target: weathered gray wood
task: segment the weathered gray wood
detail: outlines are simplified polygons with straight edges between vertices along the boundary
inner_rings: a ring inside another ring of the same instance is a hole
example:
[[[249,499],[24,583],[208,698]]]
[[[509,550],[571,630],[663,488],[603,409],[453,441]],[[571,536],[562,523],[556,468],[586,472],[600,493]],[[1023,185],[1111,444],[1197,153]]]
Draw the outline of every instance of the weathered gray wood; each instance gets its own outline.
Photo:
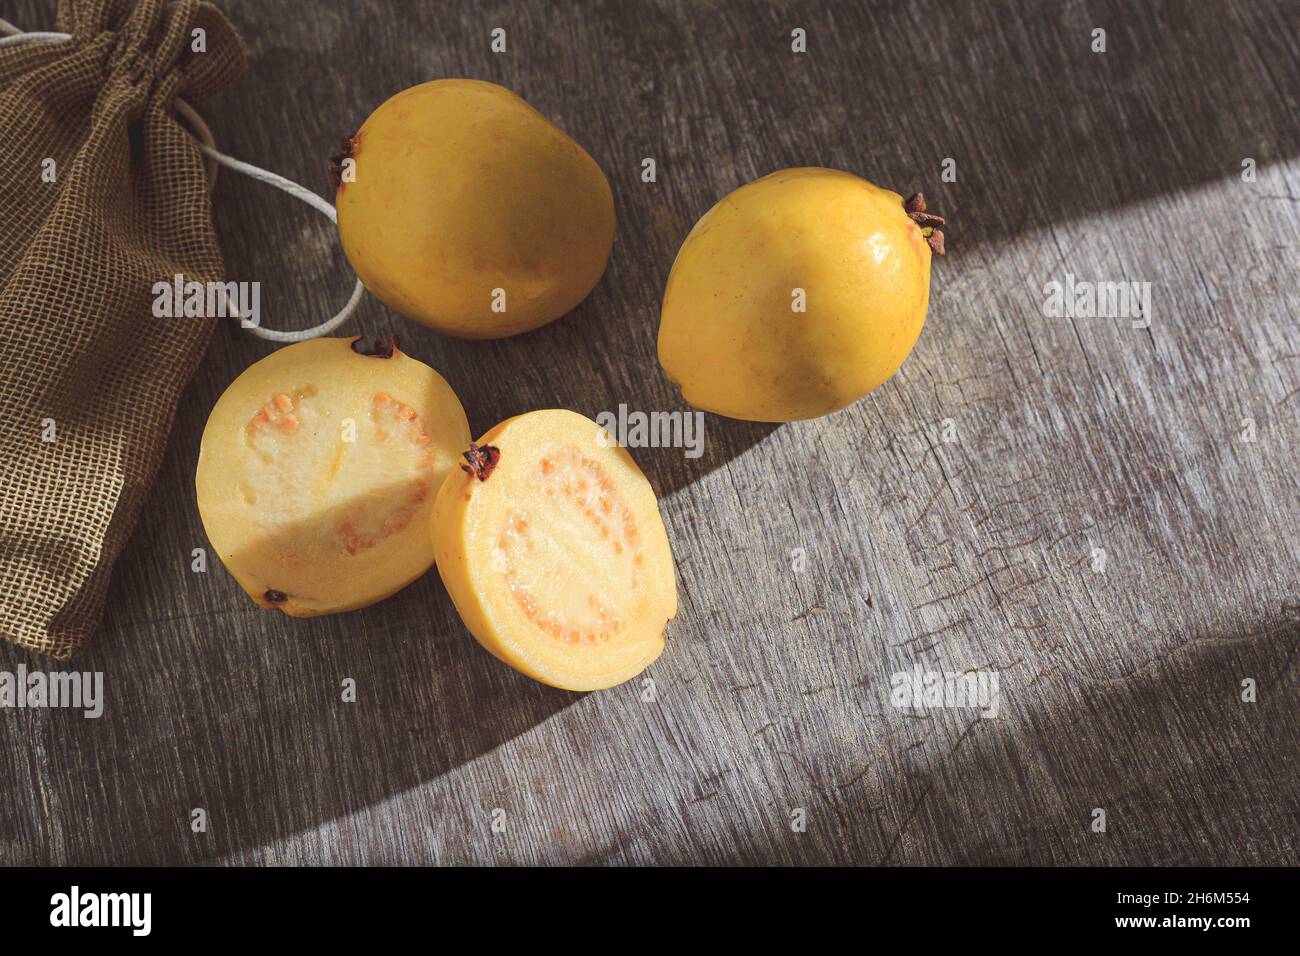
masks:
[[[575,314],[521,339],[482,344],[444,340],[367,300],[353,332],[400,331],[409,351],[439,367],[463,398],[475,432],[532,407],[679,409],[654,357],[659,296],[676,248],[696,217],[738,184],[786,164],[841,166],[903,192],[920,187],[950,220],[948,257],[936,264],[929,322],[916,351],[893,381],[841,415],[777,428],[709,418],[703,460],[665,449],[633,452],[659,492],[680,571],[681,608],[646,704],[640,682],[588,697],[542,688],[492,660],[465,633],[434,574],[361,613],[300,622],[254,609],[222,569],[191,574],[189,550],[205,545],[191,485],[201,425],[221,389],[270,346],[223,328],[186,396],[152,503],[116,573],[103,630],[75,666],[107,672],[108,712],[96,722],[66,712],[0,711],[0,862],[13,863],[241,862],[246,863],[1297,863],[1297,651],[1300,623],[1297,415],[1300,408],[1296,201],[1300,186],[1295,23],[1286,3],[743,4],[351,3],[225,2],[254,54],[243,83],[200,107],[226,150],[328,193],[323,158],[389,93],[437,75],[473,75],[510,85],[587,147],[611,177],[621,222],[609,274]],[[275,191],[223,173],[215,217],[232,278],[261,280],[269,326],[306,326],[335,311],[352,282],[328,224]],[[891,674],[915,667],[998,671],[1002,714],[984,721],[969,710],[900,711],[889,704]],[[1046,319],[1041,288],[1069,272],[1080,279],[1152,282],[1151,329],[1119,319]],[[50,0],[19,0],[8,17],[30,30],[51,24]],[[49,665],[0,646],[0,668]],[[509,53],[489,54],[489,30],[508,29]],[[191,807],[210,812],[210,833],[189,832]],[[343,678],[359,681],[360,702],[338,702]],[[809,53],[790,53],[791,28],[807,29]],[[639,181],[644,156],[657,158],[659,183]],[[1090,52],[1092,28],[1107,29],[1107,53]],[[1258,702],[1241,702],[1243,679],[1258,681]],[[1107,809],[1107,833],[1088,828],[1096,807]],[[1258,181],[1241,181],[1244,158],[1258,161]],[[957,161],[957,182],[939,181],[946,157]],[[492,809],[506,810],[506,833],[491,832]],[[791,831],[793,809],[807,810],[807,832]]]

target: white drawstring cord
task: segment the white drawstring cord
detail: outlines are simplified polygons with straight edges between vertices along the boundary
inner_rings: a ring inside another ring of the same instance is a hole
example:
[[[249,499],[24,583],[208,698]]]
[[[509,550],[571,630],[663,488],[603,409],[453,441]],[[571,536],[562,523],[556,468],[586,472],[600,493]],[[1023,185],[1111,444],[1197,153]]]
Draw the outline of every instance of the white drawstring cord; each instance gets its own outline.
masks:
[[[208,159],[252,178],[280,189],[311,206],[337,225],[337,215],[334,206],[307,189],[277,174],[226,155],[216,149],[210,128],[189,104],[178,98],[174,102],[175,109],[192,127],[198,140],[198,148]],[[358,279],[350,298],[341,311],[328,320],[314,327],[298,331],[277,331],[245,323],[249,317],[240,313],[237,306],[230,298],[228,290],[223,288],[230,314],[241,321],[241,326],[256,336],[266,340],[289,343],[302,341],[326,335],[344,323],[358,307],[365,290],[363,283]],[[8,35],[0,38],[0,47],[29,42],[64,42],[72,38],[69,34],[52,32],[26,33],[0,18],[0,32]],[[208,164],[208,177],[210,185],[215,182],[215,166]]]
[[[0,47],[10,45],[17,45],[24,42],[37,41],[45,41],[62,42],[71,38],[69,34],[50,32],[23,32],[18,30],[6,21],[0,20],[0,26],[8,35],[0,39]]]

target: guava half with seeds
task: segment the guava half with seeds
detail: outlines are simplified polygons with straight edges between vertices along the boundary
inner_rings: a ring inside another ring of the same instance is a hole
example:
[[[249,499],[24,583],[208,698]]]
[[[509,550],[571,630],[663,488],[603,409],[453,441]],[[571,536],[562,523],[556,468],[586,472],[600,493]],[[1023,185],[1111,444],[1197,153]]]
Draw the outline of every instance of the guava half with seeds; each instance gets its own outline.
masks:
[[[466,415],[454,391],[435,370],[398,350],[396,340],[367,347],[359,339],[325,338],[289,345],[256,362],[231,384],[216,403],[203,432],[196,477],[198,508],[210,545],[237,581],[258,604],[299,617],[357,609],[386,598],[427,571],[434,561],[427,528],[437,490],[453,469],[470,436]]]
[[[652,487],[626,451],[614,443],[597,423],[569,410],[541,410],[511,418],[491,429],[464,454],[461,470],[451,473],[436,498],[432,526],[436,562],[441,576],[467,628],[485,649],[527,676],[560,688],[583,692],[611,687],[637,676],[663,652],[665,627],[677,610],[675,572],[668,538]]]

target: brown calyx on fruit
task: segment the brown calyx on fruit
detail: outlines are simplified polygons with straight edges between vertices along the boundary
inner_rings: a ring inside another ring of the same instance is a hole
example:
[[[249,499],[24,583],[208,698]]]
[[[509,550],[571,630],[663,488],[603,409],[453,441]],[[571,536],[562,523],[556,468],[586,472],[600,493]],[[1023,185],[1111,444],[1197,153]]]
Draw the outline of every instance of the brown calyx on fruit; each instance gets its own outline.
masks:
[[[489,445],[480,446],[471,442],[467,451],[462,454],[468,464],[463,463],[459,465],[461,469],[477,478],[480,482],[486,481],[500,460],[500,451],[497,447]]]
[[[917,191],[904,201],[904,210],[908,215],[921,229],[922,234],[933,251],[939,255],[945,255],[944,233],[936,227],[945,225],[945,219],[941,216],[927,212],[925,198],[922,192]]]
[[[263,598],[269,603],[274,604],[280,604],[286,602],[289,597],[283,592],[273,589],[269,589],[264,592]]]
[[[355,159],[355,152],[358,141],[358,135],[354,134],[342,141],[339,153],[329,158],[328,163],[328,172],[337,190],[344,186],[343,175],[345,162],[350,159]]]
[[[351,344],[352,351],[363,356],[388,359],[392,357],[395,351],[398,351],[399,341],[397,334],[391,334],[387,341],[380,339],[375,339],[372,345],[363,344],[363,337],[358,336]]]

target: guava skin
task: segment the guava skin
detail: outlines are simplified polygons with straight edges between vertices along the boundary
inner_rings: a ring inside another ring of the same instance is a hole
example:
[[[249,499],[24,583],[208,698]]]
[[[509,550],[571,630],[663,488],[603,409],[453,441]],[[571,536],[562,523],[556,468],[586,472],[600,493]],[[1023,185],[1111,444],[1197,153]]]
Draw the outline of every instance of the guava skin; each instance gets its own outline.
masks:
[[[533,330],[573,310],[591,291],[606,269],[616,229],[613,196],[602,170],[585,150],[517,95],[502,87],[478,80],[446,79],[425,83],[400,92],[376,109],[332,164],[338,183],[336,202],[340,238],[349,262],[367,288],[393,309],[446,335],[475,339],[498,338]],[[342,176],[345,159],[353,162],[354,180]]]
[[[848,406],[891,377],[914,347],[924,323],[929,299],[931,244],[898,195],[846,172],[820,168],[796,168],[776,172],[737,189],[706,213],[689,233],[673,265],[664,294],[658,343],[660,364],[691,406],[733,418],[777,423],[823,416]]]

